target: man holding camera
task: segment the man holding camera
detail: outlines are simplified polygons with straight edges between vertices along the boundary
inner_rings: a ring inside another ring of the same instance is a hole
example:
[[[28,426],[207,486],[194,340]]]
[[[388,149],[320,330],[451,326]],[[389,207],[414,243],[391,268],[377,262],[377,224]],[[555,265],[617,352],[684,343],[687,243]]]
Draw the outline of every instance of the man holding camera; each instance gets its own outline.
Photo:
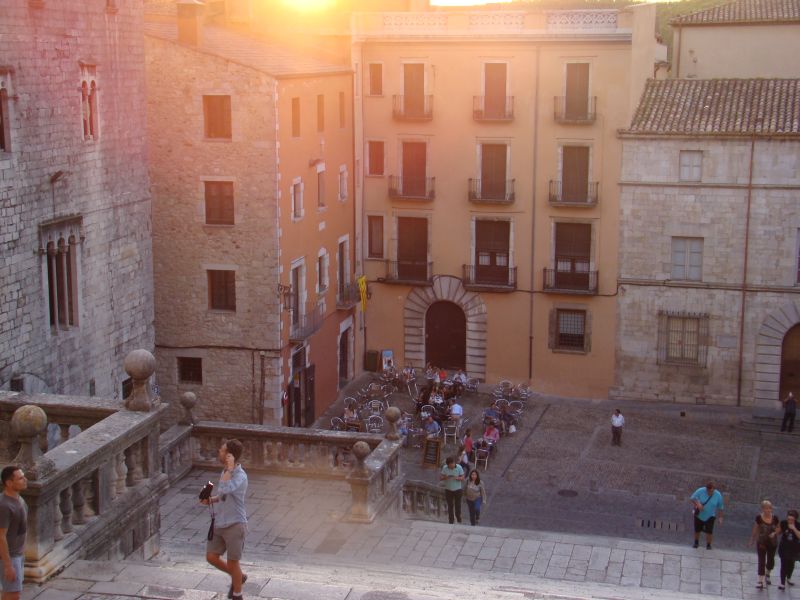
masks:
[[[245,505],[245,497],[249,479],[239,462],[243,449],[242,443],[234,438],[223,443],[219,449],[218,458],[224,466],[217,490],[218,494],[200,501],[204,505],[212,505],[212,520],[213,534],[208,538],[206,558],[209,563],[218,569],[230,575],[232,583],[227,597],[236,600],[242,600],[242,586],[248,577],[241,572],[240,562],[245,540],[247,519]],[[227,560],[221,558],[227,551]],[[213,506],[218,507],[215,514]]]

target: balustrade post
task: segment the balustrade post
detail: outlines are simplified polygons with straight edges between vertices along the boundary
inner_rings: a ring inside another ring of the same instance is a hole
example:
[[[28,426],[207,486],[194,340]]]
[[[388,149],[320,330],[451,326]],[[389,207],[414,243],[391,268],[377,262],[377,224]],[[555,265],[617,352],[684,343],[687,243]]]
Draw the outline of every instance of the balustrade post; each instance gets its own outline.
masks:
[[[14,411],[11,420],[11,426],[12,434],[20,441],[20,449],[13,462],[23,467],[26,471],[34,467],[39,459],[43,456],[39,440],[39,435],[47,431],[47,416],[40,407],[32,405],[24,405]]]
[[[84,518],[88,520],[89,519],[97,514],[95,507],[96,497],[96,492],[94,484],[94,475],[90,474],[89,476],[83,479],[84,499]]]
[[[127,475],[128,471],[126,463],[126,456],[125,452],[121,452],[115,456],[115,473],[116,477],[115,482],[115,497],[123,494],[127,483]]]
[[[393,406],[387,409],[384,414],[385,419],[387,423],[387,428],[386,439],[393,441],[398,441],[400,437],[397,431],[396,425],[402,415],[399,408]]]
[[[72,492],[71,487],[67,487],[60,492],[59,497],[60,502],[59,507],[61,515],[61,529],[65,535],[73,530],[71,517],[72,513]]]
[[[132,411],[149,412],[156,402],[152,395],[149,379],[155,371],[156,363],[154,356],[146,350],[138,349],[129,353],[124,360],[124,369],[133,381],[133,388],[131,394],[125,401],[125,408]]]
[[[192,392],[185,392],[180,397],[179,401],[183,409],[183,414],[178,422],[179,425],[190,426],[195,425],[196,420],[193,414],[193,409],[197,403],[197,396]]]
[[[350,520],[358,522],[371,522],[371,512],[369,504],[370,473],[365,464],[366,457],[370,454],[371,450],[369,446],[366,442],[360,441],[353,444],[352,453],[356,458],[357,462],[348,476],[347,480],[351,487],[352,502]]]
[[[57,494],[54,500],[54,518],[53,533],[54,541],[59,541],[64,538],[64,533],[62,529],[62,515],[59,504],[60,498]]]
[[[75,525],[81,525],[86,523],[86,520],[84,512],[85,503],[84,486],[84,480],[77,480],[72,486],[72,508],[73,506],[72,523]]]

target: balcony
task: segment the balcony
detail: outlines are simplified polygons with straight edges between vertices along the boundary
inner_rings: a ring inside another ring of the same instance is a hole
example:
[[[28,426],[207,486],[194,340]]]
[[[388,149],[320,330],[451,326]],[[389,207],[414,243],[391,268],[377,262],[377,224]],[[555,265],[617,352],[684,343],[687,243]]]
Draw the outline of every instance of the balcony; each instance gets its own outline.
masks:
[[[389,188],[388,192],[390,198],[429,201],[435,199],[435,177],[428,177],[412,175],[394,176],[389,176]]]
[[[596,119],[596,96],[584,98],[573,98],[565,96],[555,96],[554,113],[554,118],[556,122],[564,124],[583,125],[589,125],[594,123]]]
[[[409,121],[426,121],[432,119],[433,105],[433,95],[393,95],[393,118],[398,120]]]
[[[464,288],[476,291],[510,292],[516,290],[517,286],[517,268],[513,267],[501,266],[463,265],[463,276]]]
[[[485,121],[492,122],[508,122],[514,120],[514,96],[506,96],[504,102],[501,100],[498,102],[491,99],[488,104],[486,101],[486,96],[473,96],[473,120],[481,122]]]
[[[317,304],[310,312],[298,315],[293,312],[291,318],[289,336],[289,342],[298,343],[305,341],[320,329],[324,320],[324,308],[322,304]]]
[[[387,269],[385,281],[389,283],[394,283],[418,285],[429,285],[431,282],[433,267],[432,262],[412,260],[399,260],[397,261],[386,261],[387,265]]]
[[[588,271],[588,260],[564,259],[558,259],[559,269],[544,269],[544,291],[560,293],[593,295],[597,293],[598,271]]]
[[[336,299],[336,306],[337,310],[348,310],[357,305],[360,301],[360,292],[357,283],[344,284],[337,292]]]
[[[590,182],[580,185],[569,183],[565,186],[561,181],[550,180],[549,185],[549,203],[554,206],[567,207],[590,208],[594,207],[598,204],[599,190],[599,182]]]
[[[515,200],[514,179],[504,180],[478,179],[469,179],[469,201],[474,203],[497,204],[512,204]]]

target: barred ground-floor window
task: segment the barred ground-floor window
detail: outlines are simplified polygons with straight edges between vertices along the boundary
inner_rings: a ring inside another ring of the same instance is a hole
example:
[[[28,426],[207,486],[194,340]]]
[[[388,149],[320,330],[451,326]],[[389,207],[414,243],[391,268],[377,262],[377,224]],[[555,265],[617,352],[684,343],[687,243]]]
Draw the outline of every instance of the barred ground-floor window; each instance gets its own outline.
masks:
[[[658,341],[658,355],[659,363],[691,365],[705,367],[707,357],[709,316],[705,314],[662,311],[659,314]]]

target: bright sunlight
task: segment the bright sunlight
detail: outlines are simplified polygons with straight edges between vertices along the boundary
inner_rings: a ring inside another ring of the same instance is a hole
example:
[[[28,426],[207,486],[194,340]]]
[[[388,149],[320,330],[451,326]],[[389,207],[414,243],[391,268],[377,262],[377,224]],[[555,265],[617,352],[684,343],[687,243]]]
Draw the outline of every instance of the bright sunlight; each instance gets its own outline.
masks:
[[[336,4],[336,0],[282,0],[284,5],[299,11],[306,12],[322,11],[331,8]]]

